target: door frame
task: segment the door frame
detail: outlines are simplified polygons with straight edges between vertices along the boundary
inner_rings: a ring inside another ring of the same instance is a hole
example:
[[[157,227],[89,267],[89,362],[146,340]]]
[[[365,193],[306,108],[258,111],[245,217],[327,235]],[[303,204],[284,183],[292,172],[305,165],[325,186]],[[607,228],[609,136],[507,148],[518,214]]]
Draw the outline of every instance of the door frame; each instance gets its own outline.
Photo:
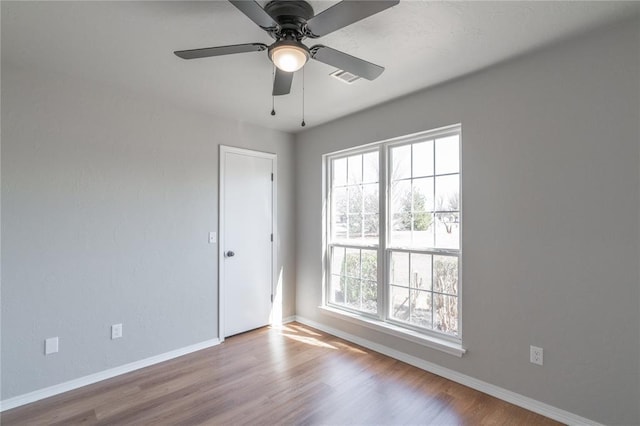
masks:
[[[224,161],[226,153],[231,153],[269,159],[272,164],[272,228],[273,238],[271,246],[272,269],[271,280],[272,309],[275,296],[274,291],[274,287],[277,281],[277,248],[278,244],[277,219],[277,154],[229,146],[220,144],[219,147],[219,163],[218,234],[218,335],[220,343],[225,340],[224,331],[224,325],[225,267],[224,269],[225,235],[224,199],[225,193],[224,187],[225,181],[225,168]]]

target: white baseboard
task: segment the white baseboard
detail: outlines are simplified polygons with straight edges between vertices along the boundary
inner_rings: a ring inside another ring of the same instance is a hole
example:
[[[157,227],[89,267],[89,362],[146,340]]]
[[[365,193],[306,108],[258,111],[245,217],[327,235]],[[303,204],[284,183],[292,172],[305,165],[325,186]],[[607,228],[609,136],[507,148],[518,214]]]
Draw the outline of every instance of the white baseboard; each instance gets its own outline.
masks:
[[[296,321],[303,324],[375,351],[453,381],[526,409],[563,423],[570,425],[579,425],[602,426],[601,424],[594,421],[544,403],[472,377],[407,354],[325,325],[297,315]]]
[[[292,316],[286,317],[282,319],[282,324],[285,324],[290,323],[296,321],[297,317],[294,315]]]
[[[52,386],[0,401],[0,412],[4,411],[30,403],[88,385],[146,367],[179,357],[187,354],[218,345],[221,342],[216,338],[161,354],[110,369]]]

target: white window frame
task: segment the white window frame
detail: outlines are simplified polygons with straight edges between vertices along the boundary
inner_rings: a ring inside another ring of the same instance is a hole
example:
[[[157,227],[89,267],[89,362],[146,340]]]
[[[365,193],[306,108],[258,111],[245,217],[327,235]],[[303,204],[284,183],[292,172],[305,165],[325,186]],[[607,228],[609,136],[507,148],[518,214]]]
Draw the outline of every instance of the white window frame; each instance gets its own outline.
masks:
[[[460,123],[450,126],[386,140],[323,155],[324,179],[323,203],[325,207],[324,216],[324,242],[323,269],[324,273],[321,312],[429,347],[460,357],[466,352],[462,345],[462,313],[461,309],[462,291],[462,248],[461,241],[463,230],[463,212],[461,192],[462,180],[462,129]],[[428,250],[405,247],[388,247],[389,233],[387,228],[390,205],[388,200],[391,184],[390,172],[392,165],[389,153],[392,148],[428,140],[432,140],[452,135],[459,135],[459,198],[460,244],[457,250],[428,248]],[[454,336],[390,319],[390,258],[393,251],[400,252],[453,255],[458,257],[458,285],[457,294],[458,322],[457,326],[458,334]],[[378,244],[366,244],[333,242],[331,233],[332,207],[332,161],[338,159],[375,151],[379,152],[379,237]],[[337,246],[364,249],[376,249],[378,262],[378,279],[377,315],[363,312],[330,302],[331,258],[332,248]]]
[[[326,193],[326,216],[327,220],[326,229],[327,230],[325,250],[327,260],[325,264],[326,277],[327,277],[325,289],[323,292],[323,305],[342,310],[356,315],[360,315],[374,319],[379,319],[379,314],[381,307],[380,287],[379,283],[385,278],[382,274],[383,269],[378,265],[377,271],[378,293],[378,300],[377,309],[378,315],[349,308],[348,306],[337,305],[329,303],[328,290],[330,285],[331,275],[331,264],[330,259],[333,247],[340,247],[370,250],[377,250],[377,260],[383,259],[383,254],[380,243],[381,239],[378,240],[378,244],[370,244],[353,242],[345,243],[333,243],[331,240],[332,194],[331,181],[332,172],[331,161],[357,155],[363,155],[372,152],[379,152],[379,147],[371,144],[368,145],[332,154],[325,155],[324,163],[326,166],[327,178],[325,183]],[[379,226],[381,226],[382,216],[382,205],[379,205]],[[378,179],[379,189],[383,186],[383,182],[379,174]],[[381,234],[383,228],[379,228],[379,234]],[[383,196],[378,198],[382,200]]]

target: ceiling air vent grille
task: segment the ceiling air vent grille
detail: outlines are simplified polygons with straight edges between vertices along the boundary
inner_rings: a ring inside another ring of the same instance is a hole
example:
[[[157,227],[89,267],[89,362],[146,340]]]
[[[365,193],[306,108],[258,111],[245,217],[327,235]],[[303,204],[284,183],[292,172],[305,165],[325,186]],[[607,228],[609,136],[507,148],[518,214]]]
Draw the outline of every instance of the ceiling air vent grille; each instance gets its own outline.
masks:
[[[350,84],[351,84],[357,80],[359,80],[361,77],[343,70],[337,70],[329,75],[345,83]]]

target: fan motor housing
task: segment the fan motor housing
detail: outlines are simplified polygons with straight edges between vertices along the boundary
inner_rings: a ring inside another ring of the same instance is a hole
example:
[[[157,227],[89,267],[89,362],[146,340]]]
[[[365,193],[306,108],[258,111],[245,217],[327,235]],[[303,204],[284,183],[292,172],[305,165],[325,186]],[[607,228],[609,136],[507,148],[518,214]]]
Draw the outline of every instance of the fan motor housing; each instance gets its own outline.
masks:
[[[281,29],[280,34],[271,34],[277,39],[284,38],[288,35],[295,34],[295,38],[299,40],[305,37],[303,29],[307,21],[314,16],[314,12],[312,6],[305,1],[300,0],[296,1],[286,0],[272,0],[264,6],[264,10],[278,23]]]

